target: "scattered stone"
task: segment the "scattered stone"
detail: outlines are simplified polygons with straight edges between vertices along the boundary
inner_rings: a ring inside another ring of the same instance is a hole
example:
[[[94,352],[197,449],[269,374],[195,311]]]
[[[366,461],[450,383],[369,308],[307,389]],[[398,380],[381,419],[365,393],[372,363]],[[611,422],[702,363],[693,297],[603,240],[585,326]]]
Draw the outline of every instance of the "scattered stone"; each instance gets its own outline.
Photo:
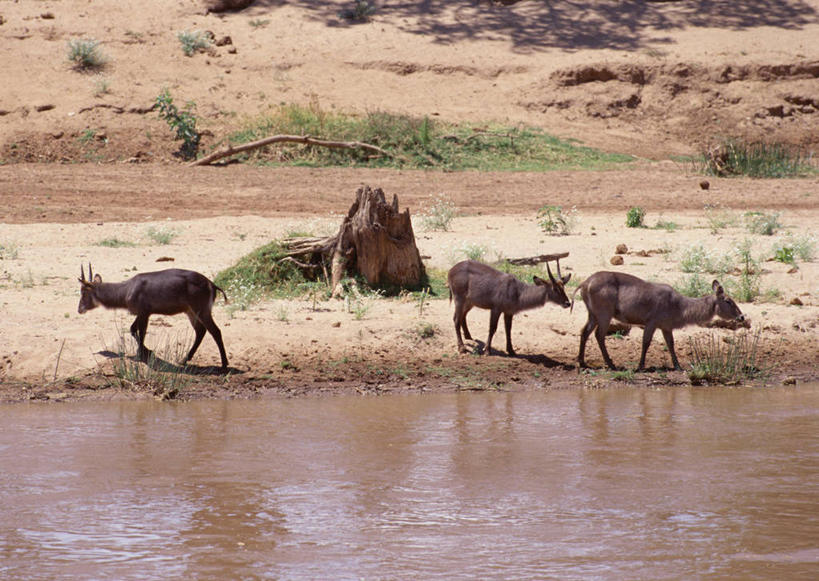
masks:
[[[791,376],[787,376],[782,380],[782,384],[785,385],[795,385],[797,384],[797,380],[795,377]]]
[[[51,104],[43,104],[41,105],[37,105],[34,107],[35,111],[39,112],[43,112],[55,109],[55,105]]]
[[[710,182],[707,180],[701,180],[699,184],[701,189],[704,190],[709,190],[710,186]]]
[[[799,306],[803,306],[803,303],[799,297],[795,297],[791,299],[790,304],[790,305]]]
[[[175,258],[167,256],[162,256],[158,258],[157,257],[156,262],[171,262],[175,261]]]
[[[215,45],[221,47],[221,46],[225,46],[232,45],[232,39],[229,35],[225,35],[214,42]]]
[[[40,15],[40,18],[46,20],[50,20],[55,18],[54,14],[50,12],[45,12]]]
[[[330,325],[334,328],[338,328],[341,326],[341,322],[337,321],[335,322],[334,322]]]
[[[798,272],[799,272],[799,270],[796,266],[792,267],[787,271],[787,274],[794,274]]]
[[[622,256],[620,255],[615,255],[610,259],[610,263],[613,265],[622,265],[624,264],[624,260]]]
[[[626,244],[621,243],[617,245],[616,250],[616,254],[627,254],[628,252],[628,248]]]

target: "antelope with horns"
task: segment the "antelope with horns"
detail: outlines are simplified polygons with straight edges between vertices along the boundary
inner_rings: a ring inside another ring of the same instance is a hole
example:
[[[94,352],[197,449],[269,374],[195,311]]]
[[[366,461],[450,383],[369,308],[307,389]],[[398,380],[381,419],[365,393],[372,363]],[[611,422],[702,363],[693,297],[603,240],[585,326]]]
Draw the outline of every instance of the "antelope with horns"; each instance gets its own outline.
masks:
[[[193,357],[207,330],[212,335],[220,352],[222,368],[227,369],[228,361],[220,330],[212,319],[212,309],[218,290],[228,301],[225,292],[200,273],[188,270],[172,269],[139,274],[126,281],[118,283],[104,283],[99,274],[93,275],[90,263],[87,281],[81,265],[81,296],[78,308],[80,314],[100,306],[111,309],[124,308],[137,317],[129,329],[138,344],[138,357],[145,360],[150,353],[144,343],[149,318],[152,314],[173,315],[185,312],[190,320],[195,332],[195,341],[182,364],[186,363]]]
[[[578,360],[580,367],[585,367],[585,348],[587,339],[593,330],[606,365],[612,370],[616,368],[606,349],[605,339],[610,323],[614,319],[628,325],[644,326],[641,355],[637,371],[643,370],[647,351],[656,329],[661,330],[670,353],[675,371],[681,369],[674,347],[673,330],[694,324],[704,324],[715,317],[740,322],[748,327],[748,322],[733,299],[727,296],[719,282],[714,279],[712,286],[714,294],[699,298],[685,297],[666,284],[651,283],[631,275],[617,272],[600,271],[592,275],[577,287],[572,296],[572,307],[575,294],[579,291],[588,311],[588,319],[581,332]]]
[[[536,276],[534,278],[534,285],[526,284],[510,274],[503,273],[485,264],[472,260],[466,260],[453,265],[448,274],[448,285],[450,292],[450,302],[454,296],[455,305],[454,320],[459,352],[468,352],[463,342],[461,330],[468,341],[472,339],[466,323],[466,315],[473,307],[477,307],[490,310],[490,322],[488,338],[483,350],[483,354],[490,354],[492,338],[496,331],[500,315],[503,314],[506,334],[506,351],[511,357],[515,355],[511,339],[512,318],[518,312],[543,306],[548,300],[567,309],[570,305],[564,286],[571,279],[571,274],[561,277],[559,264],[557,260],[558,279],[553,276],[547,262],[548,282]]]

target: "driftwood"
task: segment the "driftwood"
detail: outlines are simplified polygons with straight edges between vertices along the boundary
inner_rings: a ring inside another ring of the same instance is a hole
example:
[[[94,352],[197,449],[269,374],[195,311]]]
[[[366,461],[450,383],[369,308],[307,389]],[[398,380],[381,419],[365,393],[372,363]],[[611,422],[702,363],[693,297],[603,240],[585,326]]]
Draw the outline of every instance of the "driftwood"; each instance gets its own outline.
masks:
[[[263,147],[270,144],[286,142],[304,144],[331,148],[362,149],[384,157],[394,157],[391,153],[377,146],[357,141],[332,141],[316,139],[309,136],[289,135],[275,135],[252,142],[247,143],[237,146],[229,145],[224,149],[217,151],[190,163],[189,166],[201,166],[208,165],[218,160],[240,153]]]
[[[506,260],[511,264],[520,265],[535,265],[544,262],[556,261],[569,256],[569,252],[560,253],[547,254],[530,257],[526,257]]]
[[[310,278],[315,279],[319,267],[330,284],[334,297],[340,290],[339,282],[349,272],[357,272],[364,276],[368,284],[376,285],[385,284],[408,287],[418,286],[422,281],[425,271],[415,240],[410,218],[409,211],[399,212],[397,196],[393,196],[392,204],[387,204],[382,189],[365,186],[357,190],[356,197],[336,234],[325,238],[292,238],[282,241],[288,253],[279,262],[288,262],[297,266]],[[329,276],[327,270],[328,262],[330,266]]]

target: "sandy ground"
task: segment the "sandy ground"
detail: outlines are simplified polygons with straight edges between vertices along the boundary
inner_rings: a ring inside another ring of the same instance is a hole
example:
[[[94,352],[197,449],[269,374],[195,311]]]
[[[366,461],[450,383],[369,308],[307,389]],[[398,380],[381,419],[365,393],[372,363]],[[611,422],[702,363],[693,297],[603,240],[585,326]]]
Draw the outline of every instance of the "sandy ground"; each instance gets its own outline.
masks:
[[[100,310],[77,315],[79,265],[90,263],[109,282],[168,266],[195,269],[211,277],[254,248],[291,231],[333,232],[361,184],[381,187],[413,213],[418,244],[428,266],[445,269],[464,257],[466,247],[482,247],[488,260],[570,250],[562,267],[579,281],[600,269],[614,269],[673,284],[681,278],[680,257],[696,243],[719,255],[750,238],[756,257],[771,258],[774,245],[789,238],[817,236],[819,179],[763,180],[709,178],[709,190],[677,155],[695,153],[721,135],[771,139],[815,148],[819,134],[819,33],[818,2],[789,2],[748,10],[722,2],[596,3],[590,8],[523,1],[507,7],[486,2],[381,3],[372,22],[353,26],[336,15],[348,2],[257,2],[243,12],[206,15],[202,3],[54,1],[0,4],[0,49],[7,81],[0,86],[0,342],[0,400],[154,397],[151,389],[117,381],[111,352],[132,351],[126,313]],[[233,373],[225,377],[210,373],[219,358],[208,336],[193,361],[200,375],[186,375],[177,397],[253,397],[346,392],[377,393],[408,390],[561,388],[608,383],[597,346],[590,343],[586,358],[598,370],[579,375],[574,365],[585,309],[581,304],[570,313],[553,305],[516,316],[513,334],[519,357],[456,355],[451,305],[446,300],[378,299],[351,306],[342,300],[316,303],[308,299],[259,303],[245,310],[218,302],[214,315],[224,334]],[[362,113],[381,110],[459,121],[528,123],[586,144],[641,157],[630,169],[604,172],[495,173],[241,167],[185,168],[172,155],[178,145],[151,106],[162,87],[168,87],[180,102],[195,100],[207,148],[217,144],[225,132],[285,101]],[[741,306],[761,332],[761,351],[774,368],[772,381],[817,379],[819,278],[816,262],[801,262],[795,273],[779,262],[764,262],[762,288],[777,297]],[[147,341],[172,363],[191,341],[186,318],[155,317]],[[73,38],[98,39],[110,63],[98,74],[77,73],[66,61],[66,43]],[[570,237],[547,236],[537,226],[536,211],[546,203],[577,209],[578,225]],[[433,195],[446,195],[460,211],[449,232],[424,232],[419,219]],[[670,362],[660,338],[655,336],[648,362],[661,370],[637,376],[646,385],[688,383],[685,374],[665,371]],[[232,41],[188,58],[181,53],[177,32],[203,28]],[[779,212],[784,228],[774,237],[750,235],[741,221],[747,211]],[[608,344],[616,363],[633,367],[639,355],[639,332]],[[676,230],[625,228],[625,212],[635,204],[647,209],[646,224],[676,222]],[[735,332],[692,327],[675,334],[683,365],[690,359],[689,337],[711,332],[728,341]],[[711,234],[706,206],[714,207],[734,225]],[[469,326],[484,341],[489,314],[473,310]],[[171,244],[159,246],[147,235],[150,228],[173,232]],[[609,264],[617,244],[630,248],[622,267]],[[100,244],[113,238],[133,245],[112,249]],[[494,345],[504,346],[502,329]]]

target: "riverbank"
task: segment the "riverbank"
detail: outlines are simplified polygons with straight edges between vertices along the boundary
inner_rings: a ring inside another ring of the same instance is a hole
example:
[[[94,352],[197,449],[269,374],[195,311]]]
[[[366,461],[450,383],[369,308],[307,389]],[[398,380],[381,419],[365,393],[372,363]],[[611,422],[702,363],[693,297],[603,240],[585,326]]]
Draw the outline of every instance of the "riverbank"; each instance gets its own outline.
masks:
[[[770,382],[817,380],[819,305],[819,267],[815,261],[798,261],[796,267],[772,260],[775,245],[813,237],[819,213],[813,198],[819,187],[816,179],[778,180],[712,179],[708,193],[699,188],[700,179],[671,164],[644,164],[634,169],[610,172],[569,172],[556,175],[337,170],[234,168],[189,171],[174,167],[12,165],[0,168],[0,204],[9,209],[2,224],[2,318],[0,322],[0,401],[103,399],[173,397],[178,399],[281,397],[346,393],[372,394],[473,389],[568,389],[608,384],[617,379],[647,386],[687,384],[686,373],[669,371],[670,360],[658,333],[648,354],[649,373],[613,375],[603,369],[597,344],[589,342],[586,359],[594,369],[579,375],[575,366],[580,330],[587,316],[581,302],[571,311],[552,305],[515,316],[513,336],[517,359],[495,350],[490,357],[456,354],[452,309],[446,296],[385,298],[364,291],[339,300],[315,300],[311,296],[246,304],[240,295],[217,303],[213,314],[222,331],[231,365],[231,374],[214,374],[219,360],[214,341],[207,335],[188,370],[171,380],[118,353],[134,354],[128,313],[100,309],[77,315],[79,266],[89,264],[107,281],[123,281],[134,274],[173,266],[197,270],[211,278],[253,249],[290,232],[334,233],[361,183],[382,187],[412,213],[419,249],[428,268],[445,269],[474,251],[489,261],[570,250],[561,267],[579,281],[598,270],[613,269],[673,285],[686,278],[682,263],[693,248],[702,247],[715,259],[736,260],[736,247],[747,242],[761,267],[758,298],[739,305],[760,333],[761,361],[771,368]],[[146,340],[164,362],[177,363],[193,337],[186,317],[152,317]],[[548,203],[574,209],[575,227],[570,236],[548,236],[538,224],[537,209]],[[421,218],[434,194],[449,198],[458,211],[449,231],[425,231]],[[746,331],[691,327],[674,333],[682,365],[691,361],[690,339],[712,333],[725,342]],[[608,341],[616,364],[633,369],[639,356],[639,330],[627,337]],[[773,237],[749,232],[744,215],[751,210],[777,216],[781,227]],[[475,338],[485,341],[489,313],[476,309],[468,317]],[[626,228],[626,211],[637,204],[646,209],[645,228]],[[610,263],[620,243],[628,248],[619,267]],[[703,207],[717,208],[723,226],[714,230],[715,213]],[[505,345],[501,328],[494,345]],[[130,199],[126,208],[110,201]]]

